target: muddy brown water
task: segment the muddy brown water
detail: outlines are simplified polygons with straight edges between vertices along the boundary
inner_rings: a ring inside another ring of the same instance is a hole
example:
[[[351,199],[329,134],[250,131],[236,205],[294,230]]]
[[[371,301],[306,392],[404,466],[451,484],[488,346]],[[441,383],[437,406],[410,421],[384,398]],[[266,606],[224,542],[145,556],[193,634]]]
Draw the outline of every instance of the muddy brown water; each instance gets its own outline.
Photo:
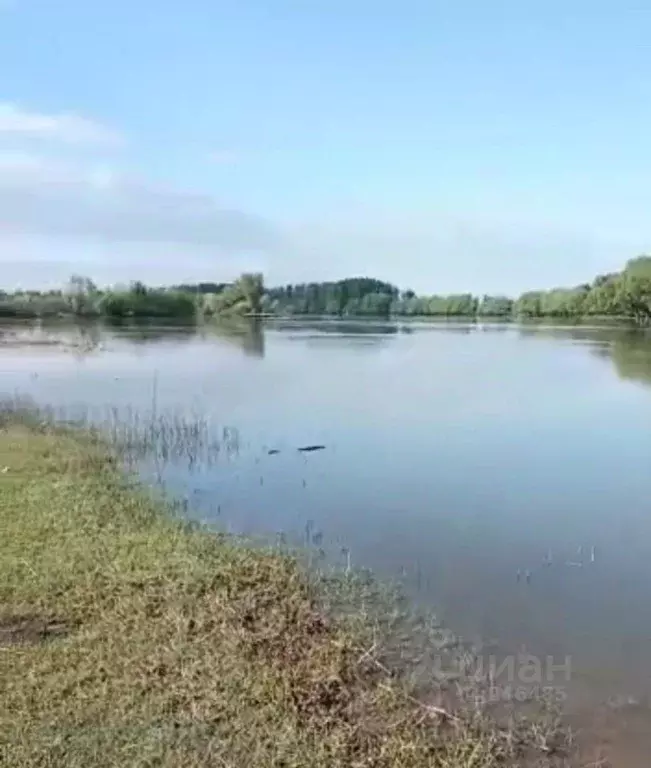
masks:
[[[191,515],[236,532],[273,536],[281,530],[290,541],[309,542],[316,555],[371,568],[383,577],[401,577],[411,594],[467,639],[496,642],[509,679],[499,695],[515,695],[527,674],[518,652],[537,659],[541,686],[552,687],[582,724],[592,723],[617,752],[617,765],[648,765],[651,740],[651,336],[621,328],[414,323],[292,322],[256,326],[216,327],[199,331],[190,328],[48,329],[49,337],[75,344],[0,348],[0,389],[30,395],[38,401],[103,421],[111,405],[120,418],[145,420],[151,409],[205,419],[218,440],[229,445],[211,465],[176,463],[161,469],[168,487],[185,498]],[[325,446],[322,450],[301,453],[300,446]]]

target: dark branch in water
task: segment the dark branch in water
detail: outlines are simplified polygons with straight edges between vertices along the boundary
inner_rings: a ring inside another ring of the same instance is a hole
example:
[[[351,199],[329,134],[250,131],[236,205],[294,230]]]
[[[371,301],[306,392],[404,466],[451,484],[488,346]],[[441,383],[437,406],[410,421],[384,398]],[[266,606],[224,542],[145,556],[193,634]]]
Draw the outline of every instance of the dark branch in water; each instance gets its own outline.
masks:
[[[297,450],[300,452],[311,452],[323,450],[325,449],[325,445],[307,445],[309,446],[299,447]]]

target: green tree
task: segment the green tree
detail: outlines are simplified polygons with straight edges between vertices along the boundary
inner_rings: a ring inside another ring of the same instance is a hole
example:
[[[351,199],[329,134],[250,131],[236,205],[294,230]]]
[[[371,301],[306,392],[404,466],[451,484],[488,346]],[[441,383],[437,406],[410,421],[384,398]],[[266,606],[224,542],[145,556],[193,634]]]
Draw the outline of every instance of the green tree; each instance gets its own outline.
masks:
[[[478,314],[485,317],[492,317],[505,318],[512,316],[514,303],[510,297],[504,296],[494,296],[484,295],[478,306]]]
[[[146,296],[148,292],[147,286],[140,281],[134,281],[131,285],[130,289],[133,294],[137,296]]]
[[[619,277],[608,276],[608,278],[598,283],[594,282],[593,286],[584,299],[583,308],[584,314],[595,316],[617,316],[623,313],[619,300]]]
[[[647,278],[651,278],[651,256],[646,255],[642,255],[628,261],[624,270],[625,275],[633,277]]]
[[[518,316],[534,318],[542,316],[542,311],[543,291],[529,291],[522,294],[516,301],[514,307],[514,313]]]
[[[273,306],[274,298],[270,295],[265,297],[263,278],[261,274],[252,274],[248,273],[242,275],[239,279],[218,293],[204,294],[200,305],[202,313],[208,315],[235,314],[241,315],[248,314],[260,314],[267,306]]]
[[[98,293],[97,288],[94,283],[90,278],[75,274],[70,277],[65,293],[68,305],[73,313],[77,315],[84,315],[94,313]]]
[[[651,387],[651,347],[647,335],[639,331],[630,331],[625,337],[619,333],[611,343],[596,348],[595,353],[612,361],[619,377],[625,380],[636,381]]]
[[[639,324],[648,324],[651,320],[651,271],[648,276],[637,270],[630,272],[627,269],[618,282],[617,287],[617,304],[625,315],[631,317]]]
[[[262,274],[258,273],[245,273],[239,279],[236,284],[244,299],[248,305],[248,312],[256,314],[260,313],[261,309],[261,302],[264,291],[264,283]]]

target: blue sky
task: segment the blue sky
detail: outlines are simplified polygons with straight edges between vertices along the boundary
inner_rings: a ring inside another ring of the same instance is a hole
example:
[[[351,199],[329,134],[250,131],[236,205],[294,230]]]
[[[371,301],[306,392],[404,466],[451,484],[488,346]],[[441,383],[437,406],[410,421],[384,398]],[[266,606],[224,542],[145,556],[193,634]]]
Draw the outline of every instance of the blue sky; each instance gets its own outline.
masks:
[[[328,279],[367,273],[422,291],[516,292],[528,288],[582,282],[650,248],[651,96],[651,10],[607,2],[478,2],[334,0],[219,0],[82,2],[77,0],[0,0],[0,283],[7,287],[61,283],[71,271],[83,271],[104,284],[138,277],[150,281],[229,279],[245,268],[263,269],[268,283]]]

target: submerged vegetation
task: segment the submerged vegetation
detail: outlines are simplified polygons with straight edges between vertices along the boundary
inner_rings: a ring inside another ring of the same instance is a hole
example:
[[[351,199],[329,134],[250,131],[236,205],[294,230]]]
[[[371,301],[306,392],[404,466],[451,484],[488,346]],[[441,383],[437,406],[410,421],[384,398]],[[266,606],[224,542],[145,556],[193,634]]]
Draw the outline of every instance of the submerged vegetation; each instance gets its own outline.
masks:
[[[15,766],[247,766],[342,766],[468,768],[568,764],[566,733],[553,714],[528,719],[509,710],[498,722],[479,706],[452,700],[431,678],[420,688],[414,680],[408,638],[396,643],[397,608],[381,609],[373,582],[354,575],[312,576],[293,555],[279,549],[254,549],[236,539],[187,523],[165,500],[135,483],[119,469],[119,453],[108,449],[107,435],[55,425],[51,417],[13,403],[0,412],[0,677],[4,700],[0,721],[0,763]],[[179,424],[168,430],[166,442],[205,443],[204,431]],[[151,440],[161,427],[152,421],[133,432]],[[435,628],[419,637],[439,637],[438,651],[449,645],[449,636]],[[413,663],[422,663],[424,648],[416,648]]]
[[[598,276],[592,282],[569,288],[529,291],[514,299],[507,296],[475,296],[469,293],[449,295],[417,295],[411,290],[402,291],[391,284],[370,278],[351,278],[338,281],[265,288],[262,274],[244,274],[232,284],[203,283],[165,288],[151,288],[138,281],[129,287],[99,290],[89,278],[74,275],[64,290],[47,292],[27,291],[8,294],[0,292],[0,318],[43,318],[60,316],[101,317],[118,320],[129,318],[172,318],[192,321],[218,317],[312,315],[324,316],[371,317],[402,316],[406,317],[562,318],[605,317],[626,319],[642,325],[651,322],[651,256],[641,256],[628,262],[622,272]]]

